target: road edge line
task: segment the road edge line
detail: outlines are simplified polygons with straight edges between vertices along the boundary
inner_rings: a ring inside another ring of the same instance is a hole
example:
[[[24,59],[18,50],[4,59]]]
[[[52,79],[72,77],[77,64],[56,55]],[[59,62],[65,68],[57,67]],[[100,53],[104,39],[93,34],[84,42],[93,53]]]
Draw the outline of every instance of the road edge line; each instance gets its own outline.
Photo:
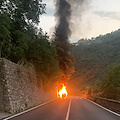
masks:
[[[71,105],[71,97],[69,103],[69,104],[67,112],[66,119],[64,120],[68,120],[69,118],[70,111]]]
[[[102,106],[101,105],[94,102],[86,98],[83,99],[85,99],[92,103],[105,110],[115,115],[120,117],[120,114],[117,113],[109,109]]]
[[[40,107],[49,103],[52,102],[58,98],[56,98],[54,99],[44,103],[37,106],[24,111],[19,113],[6,118],[1,119],[3,120],[9,120],[10,119],[18,116],[28,112]]]

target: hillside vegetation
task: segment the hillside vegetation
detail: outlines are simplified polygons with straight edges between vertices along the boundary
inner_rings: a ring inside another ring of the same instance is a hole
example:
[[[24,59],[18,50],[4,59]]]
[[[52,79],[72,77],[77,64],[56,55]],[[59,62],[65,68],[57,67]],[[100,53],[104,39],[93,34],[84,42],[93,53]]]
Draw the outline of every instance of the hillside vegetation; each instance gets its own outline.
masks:
[[[76,61],[75,66],[76,71],[72,77],[71,81],[75,81],[74,82],[77,88],[84,88],[87,86],[92,86],[92,87],[97,85],[106,87],[110,86],[115,88],[116,87],[120,87],[120,75],[118,71],[120,71],[119,67],[120,59],[120,28],[119,30],[109,33],[105,35],[101,35],[93,39],[86,40],[79,42],[79,45],[73,47],[73,52],[76,57]],[[116,84],[116,85],[114,84],[116,79],[119,79]],[[108,80],[109,82],[109,85],[105,83],[107,82]],[[118,70],[115,72],[116,68]],[[106,82],[105,81],[105,79],[107,79]],[[103,85],[103,83],[105,84],[107,85]],[[114,75],[112,75],[113,72]],[[114,81],[112,82],[110,82],[110,81]],[[107,78],[106,76],[107,73]],[[110,72],[111,70],[111,73]]]

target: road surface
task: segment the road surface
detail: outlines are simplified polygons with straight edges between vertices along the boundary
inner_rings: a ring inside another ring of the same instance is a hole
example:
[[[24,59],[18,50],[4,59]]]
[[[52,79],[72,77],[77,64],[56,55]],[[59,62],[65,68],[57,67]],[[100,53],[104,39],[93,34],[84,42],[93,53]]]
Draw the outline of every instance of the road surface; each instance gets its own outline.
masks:
[[[120,116],[118,115],[116,115],[100,107],[86,99],[79,97],[70,97],[66,99],[57,99],[53,101],[35,109],[30,111],[14,117],[13,115],[13,118],[8,118],[3,120],[120,120]]]

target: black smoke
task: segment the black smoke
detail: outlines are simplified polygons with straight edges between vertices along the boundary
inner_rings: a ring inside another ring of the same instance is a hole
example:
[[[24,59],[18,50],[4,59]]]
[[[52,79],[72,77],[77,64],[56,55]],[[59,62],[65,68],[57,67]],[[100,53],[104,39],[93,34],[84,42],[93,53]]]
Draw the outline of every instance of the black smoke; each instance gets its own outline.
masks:
[[[88,9],[89,11],[90,6],[89,5],[92,0],[53,0],[56,1],[56,11],[55,15],[57,22],[57,24],[55,30],[55,35],[57,39],[57,40],[65,42],[67,42],[65,41],[69,42],[69,38],[71,37],[75,37],[76,38],[81,35],[83,35],[81,34],[86,32],[83,30],[90,29],[90,25],[88,24],[90,24],[88,19],[83,19],[84,14]],[[84,26],[84,24],[86,20],[86,24]]]
[[[62,73],[61,80],[65,82],[67,79],[68,81],[68,75],[69,77],[72,72],[74,68],[73,67],[73,58],[71,56],[71,46],[69,42],[69,38],[71,34],[70,28],[71,12],[71,5],[66,1],[68,0],[56,0],[56,14],[55,14],[57,21],[57,23],[55,31],[55,38],[56,44],[57,56],[58,56],[60,72]]]
[[[76,16],[81,16],[83,10],[84,12],[84,9],[82,9],[86,0],[55,0],[56,2],[56,11],[55,15],[57,22],[57,24],[55,30],[55,38],[57,54],[59,62],[59,67],[63,75],[62,78],[63,81],[67,80],[68,76],[70,76],[72,72],[73,74],[74,69],[73,62],[74,62],[74,58],[71,52],[71,44],[69,43],[69,39],[71,35],[71,31],[73,31],[73,28],[70,27],[73,26],[73,27],[75,26],[70,24],[74,24],[74,21],[76,21],[76,19],[74,19],[73,23],[71,23],[71,18],[75,18],[75,15]],[[76,17],[77,18],[79,18],[80,17]]]
[[[68,42],[69,40],[70,34],[71,36],[70,26],[71,12],[71,5],[66,1],[68,0],[56,0],[56,14],[55,15],[57,19],[56,33],[55,36],[56,34],[56,39],[59,41],[64,42]]]

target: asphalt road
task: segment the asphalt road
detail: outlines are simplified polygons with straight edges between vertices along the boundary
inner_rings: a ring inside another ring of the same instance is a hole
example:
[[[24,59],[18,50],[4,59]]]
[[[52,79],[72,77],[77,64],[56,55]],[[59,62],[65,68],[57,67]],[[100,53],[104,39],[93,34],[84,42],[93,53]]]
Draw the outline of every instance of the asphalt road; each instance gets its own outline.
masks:
[[[112,113],[103,109],[89,101],[83,98],[77,97],[71,97],[64,100],[65,99],[57,99],[51,102],[40,107],[25,113],[18,116],[14,117],[8,120],[120,120],[120,116],[115,115]],[[4,120],[6,120],[5,118]]]

